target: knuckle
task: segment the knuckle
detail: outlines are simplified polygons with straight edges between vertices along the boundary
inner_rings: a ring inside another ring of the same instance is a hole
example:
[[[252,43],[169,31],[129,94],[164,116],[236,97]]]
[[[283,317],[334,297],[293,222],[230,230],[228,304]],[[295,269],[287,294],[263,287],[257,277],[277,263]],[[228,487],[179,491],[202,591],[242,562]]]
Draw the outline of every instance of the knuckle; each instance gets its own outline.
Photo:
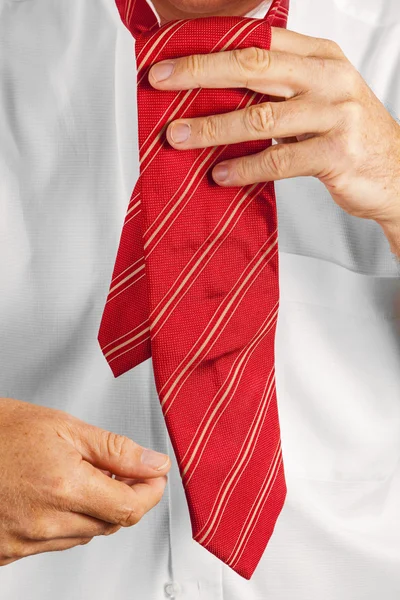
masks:
[[[54,524],[50,521],[45,520],[43,517],[39,519],[35,519],[32,523],[25,527],[25,534],[28,539],[36,541],[45,541],[56,538],[56,529]]]
[[[315,70],[319,78],[320,77],[325,76],[326,72],[332,65],[333,60],[320,56],[313,56],[315,57],[311,57],[311,60]],[[331,73],[328,75],[331,76]],[[301,59],[304,60],[306,59]]]
[[[161,489],[156,492],[153,498],[153,506],[155,506],[160,502],[163,497],[164,493],[164,489]]]
[[[233,51],[231,55],[240,71],[245,74],[258,72],[269,68],[270,64],[271,56],[267,50],[253,46],[253,47],[246,48],[239,50]]]
[[[10,550],[8,544],[3,543],[1,548],[0,551],[0,566],[2,566],[8,563],[8,562],[11,558],[10,554]]]
[[[330,54],[337,57],[344,57],[344,54],[341,48],[338,43],[334,41],[329,39],[330,40],[326,40],[327,48],[328,49]]]
[[[345,83],[345,87],[353,97],[357,96],[361,88],[362,84],[362,80],[361,76],[357,70],[348,62],[344,62],[341,66],[342,71],[344,74]]]
[[[283,178],[288,171],[290,167],[290,154],[286,145],[277,145],[273,146],[270,152],[266,152],[262,155],[262,159],[263,163],[262,168],[267,172],[271,173],[274,179],[279,179]]]
[[[362,90],[363,81],[361,76],[359,73],[349,61],[345,60],[341,61],[334,60],[330,61],[334,67],[331,71],[331,77],[334,78],[335,84],[341,92],[342,97],[346,100],[356,98]]]
[[[120,434],[114,433],[115,432],[104,431],[102,433],[104,445],[110,457],[120,459],[132,453],[134,442],[128,438]]]
[[[16,558],[18,559],[23,558],[27,558],[25,557],[32,556],[35,552],[35,545],[23,544],[22,544],[18,546],[17,550],[18,554]]]
[[[4,561],[4,563],[8,563],[11,560],[16,560],[25,556],[23,549],[23,542],[16,540],[11,541],[3,543],[0,554],[0,561]]]
[[[86,545],[90,543],[91,542],[93,538],[91,537],[89,538],[87,538],[83,539],[80,543],[79,541],[79,545]]]
[[[361,105],[356,101],[352,100],[348,100],[341,103],[339,107],[340,121],[341,119],[342,124],[346,126],[346,128],[352,128],[361,125],[363,117],[363,111]]]
[[[118,524],[123,527],[129,527],[136,524],[140,521],[143,516],[145,511],[143,509],[140,504],[136,504],[134,507],[129,509],[122,514],[119,520]]]
[[[317,43],[318,44],[317,49],[318,51],[327,56],[340,57],[344,56],[343,52],[339,45],[334,41],[330,39],[322,38],[318,38]]]
[[[204,66],[204,56],[199,54],[194,54],[186,57],[186,63],[185,68],[189,73],[195,80],[200,77],[203,72]]]
[[[248,159],[243,158],[243,159],[237,162],[236,169],[237,176],[239,180],[239,181],[246,182],[250,181],[252,177],[253,170],[251,161]]]
[[[60,500],[65,500],[70,498],[73,493],[73,487],[71,479],[67,477],[63,476],[54,477],[50,485],[51,491],[52,496]]]
[[[246,125],[250,132],[258,134],[267,134],[274,129],[275,123],[275,119],[274,110],[271,103],[265,103],[263,104],[255,105],[251,106],[245,114],[247,115],[247,121]]]
[[[102,535],[107,536],[111,535],[115,533],[120,530],[121,526],[122,525],[113,525],[111,526],[106,526]]]
[[[201,124],[200,133],[201,138],[209,142],[216,142],[220,134],[221,128],[221,124],[220,119],[216,116],[208,116],[210,117],[205,117]]]

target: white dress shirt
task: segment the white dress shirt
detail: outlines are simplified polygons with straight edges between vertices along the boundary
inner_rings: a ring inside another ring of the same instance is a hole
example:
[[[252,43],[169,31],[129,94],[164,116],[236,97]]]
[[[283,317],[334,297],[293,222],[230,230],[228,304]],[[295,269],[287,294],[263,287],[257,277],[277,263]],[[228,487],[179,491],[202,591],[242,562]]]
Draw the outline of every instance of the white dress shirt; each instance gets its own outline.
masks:
[[[138,173],[135,66],[132,37],[121,22],[113,0],[0,0],[0,395],[62,409],[90,423],[128,436],[141,444],[170,454],[173,464],[162,502],[135,526],[67,551],[35,555],[0,568],[0,600],[166,600],[400,600],[400,329],[393,302],[400,291],[399,269],[380,228],[373,222],[350,217],[336,206],[321,183],[308,177],[276,183],[279,221],[281,303],[276,342],[277,387],[288,495],[273,536],[251,580],[246,581],[192,539],[186,498],[154,386],[151,360],[115,380],[99,348],[96,338],[128,201]],[[400,115],[400,3],[396,0],[292,0],[288,27],[303,34],[335,39],[389,110]],[[257,15],[265,14],[265,3]]]

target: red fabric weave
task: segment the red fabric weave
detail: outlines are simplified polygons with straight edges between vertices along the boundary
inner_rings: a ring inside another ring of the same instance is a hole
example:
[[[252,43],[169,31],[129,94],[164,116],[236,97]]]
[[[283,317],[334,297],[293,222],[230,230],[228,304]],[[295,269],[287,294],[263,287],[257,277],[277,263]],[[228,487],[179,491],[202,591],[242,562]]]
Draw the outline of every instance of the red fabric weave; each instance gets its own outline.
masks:
[[[240,188],[220,188],[210,178],[211,167],[225,159],[255,153],[269,146],[271,142],[259,141],[199,150],[177,151],[167,144],[164,130],[171,120],[227,112],[269,100],[264,96],[244,89],[224,90],[157,91],[148,84],[148,67],[164,59],[256,46],[270,49],[271,25],[285,27],[289,0],[275,0],[265,19],[222,17],[175,21],[160,27],[146,0],[116,0],[121,17],[137,41],[140,176],[129,203],[98,341],[116,377],[152,356],[159,399],[180,471],[190,513],[193,538],[246,579],[250,579],[271,536],[286,496],[274,375],[274,342],[279,300],[277,222],[273,182]]]

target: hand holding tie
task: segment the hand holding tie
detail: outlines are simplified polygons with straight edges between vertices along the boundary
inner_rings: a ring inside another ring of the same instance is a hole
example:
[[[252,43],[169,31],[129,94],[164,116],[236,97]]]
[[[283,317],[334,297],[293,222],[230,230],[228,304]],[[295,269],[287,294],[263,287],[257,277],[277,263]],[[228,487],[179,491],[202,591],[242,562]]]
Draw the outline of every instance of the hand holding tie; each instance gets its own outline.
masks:
[[[151,452],[124,436],[98,428],[62,411],[12,399],[0,398],[0,567],[31,555],[47,552],[64,550],[89,543],[95,536],[113,534],[121,528],[136,524],[144,515],[160,501],[164,491],[171,463],[166,455]],[[116,474],[115,479],[111,478],[112,473]],[[153,460],[158,459],[158,467]]]
[[[169,125],[167,132],[168,141],[176,149],[184,150],[275,138],[279,143],[259,153],[223,162],[213,169],[214,181],[222,186],[239,186],[300,176],[315,176],[324,183],[335,202],[351,215],[376,220],[387,234],[400,229],[400,127],[378,99],[335,42],[301,35],[281,28],[273,28],[271,49],[249,48],[206,55],[194,55],[153,65],[149,78],[151,85],[159,90],[185,90],[195,88],[245,88],[271,96],[273,100],[232,112],[191,119],[176,120]],[[389,236],[394,249],[400,250],[400,237],[399,233]]]

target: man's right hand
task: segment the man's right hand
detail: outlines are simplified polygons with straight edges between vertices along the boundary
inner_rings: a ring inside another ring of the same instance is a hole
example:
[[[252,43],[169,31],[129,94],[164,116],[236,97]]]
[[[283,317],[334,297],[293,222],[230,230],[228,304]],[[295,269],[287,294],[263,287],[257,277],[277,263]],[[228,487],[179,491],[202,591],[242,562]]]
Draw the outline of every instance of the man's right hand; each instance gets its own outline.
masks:
[[[0,567],[30,555],[65,549],[88,543],[94,536],[111,534],[123,527],[134,525],[161,500],[171,463],[166,454],[153,453],[161,469],[141,461],[153,454],[128,438],[85,423],[65,412],[3,397],[0,401]]]

